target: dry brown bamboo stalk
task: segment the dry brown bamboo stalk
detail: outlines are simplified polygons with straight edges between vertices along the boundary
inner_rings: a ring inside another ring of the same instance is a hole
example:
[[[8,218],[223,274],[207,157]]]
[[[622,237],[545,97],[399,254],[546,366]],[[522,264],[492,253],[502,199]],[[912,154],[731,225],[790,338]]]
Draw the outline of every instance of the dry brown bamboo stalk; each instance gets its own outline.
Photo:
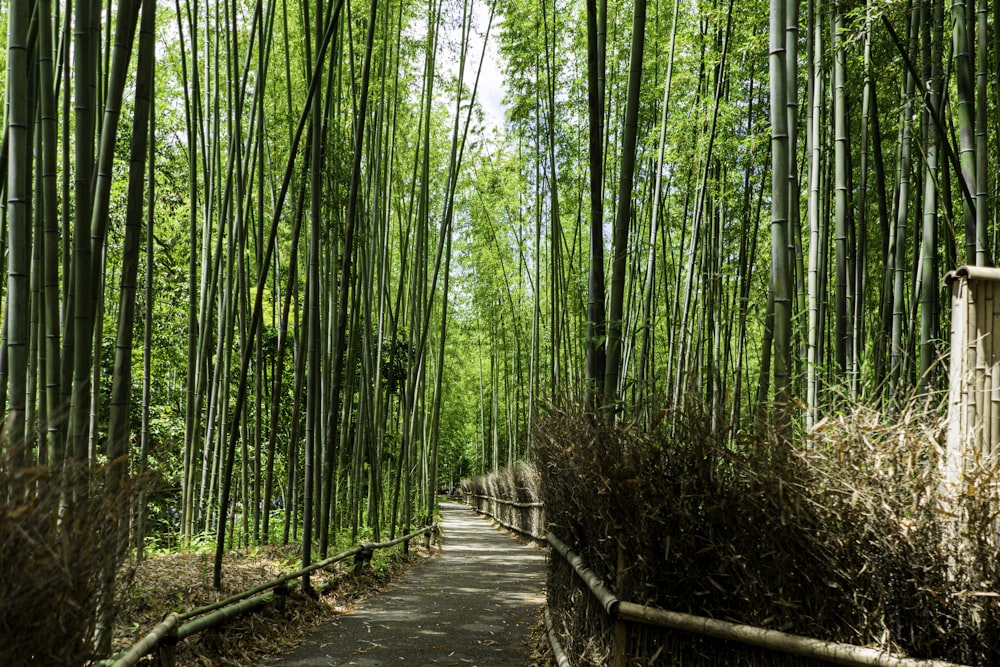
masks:
[[[961,342],[964,353],[962,382],[964,403],[963,408],[963,416],[962,447],[972,446],[974,439],[971,435],[971,431],[975,423],[975,384],[972,376],[975,368],[975,351],[976,309],[974,285],[967,283],[965,287],[965,339]]]
[[[990,429],[983,432],[986,442],[985,454],[990,457],[996,449],[996,444],[1000,438],[1000,337],[993,332],[1000,331],[1000,282],[989,282],[992,295],[989,326],[991,333],[988,354],[988,370],[990,382],[990,390],[986,397],[988,404]]]
[[[975,420],[973,424],[976,452],[985,453],[989,411],[986,397],[989,389],[987,374],[988,365],[987,360],[987,350],[992,348],[990,337],[989,325],[992,321],[992,291],[988,282],[979,280],[975,284],[976,314],[975,347],[976,352],[975,363],[975,403],[976,407]]]
[[[544,610],[544,615],[547,635],[554,658],[558,667],[572,667],[572,664],[566,654],[559,639],[558,634],[552,621],[550,609],[547,605]]]

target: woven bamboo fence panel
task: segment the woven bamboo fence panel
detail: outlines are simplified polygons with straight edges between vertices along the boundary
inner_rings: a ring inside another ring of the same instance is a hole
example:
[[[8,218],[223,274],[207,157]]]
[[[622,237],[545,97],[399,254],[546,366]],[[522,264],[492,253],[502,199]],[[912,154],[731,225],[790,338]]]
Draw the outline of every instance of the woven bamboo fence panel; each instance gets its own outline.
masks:
[[[955,523],[953,537],[960,540],[967,518],[967,501],[988,499],[994,504],[998,498],[997,452],[1000,447],[1000,268],[965,266],[946,274],[945,283],[951,290],[952,317],[946,450],[942,459],[943,510]]]

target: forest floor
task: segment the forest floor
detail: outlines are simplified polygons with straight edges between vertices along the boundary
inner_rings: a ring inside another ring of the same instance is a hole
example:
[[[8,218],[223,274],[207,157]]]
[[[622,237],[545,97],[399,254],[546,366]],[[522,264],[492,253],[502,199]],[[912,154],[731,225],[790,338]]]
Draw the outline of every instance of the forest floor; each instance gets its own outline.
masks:
[[[324,592],[316,599],[306,595],[297,586],[289,595],[283,613],[270,604],[252,614],[233,619],[220,628],[201,632],[177,644],[177,666],[259,665],[266,656],[297,645],[318,625],[338,614],[348,611],[359,600],[384,590],[389,583],[413,565],[432,556],[438,549],[426,550],[414,539],[408,557],[397,547],[377,553],[367,573],[359,576],[351,574],[352,558],[312,574],[311,580],[313,588]],[[112,655],[133,646],[170,612],[183,612],[200,607],[262,584],[297,568],[301,559],[300,545],[272,545],[230,552],[224,558],[222,592],[212,588],[213,552],[172,553],[148,558],[137,564],[128,564],[118,586],[119,612],[115,626]]]
[[[316,600],[296,589],[290,594],[283,612],[271,606],[232,620],[220,628],[199,633],[178,644],[176,665],[197,667],[258,665],[275,660],[311,640],[314,646],[337,621],[339,616],[365,606],[358,604],[369,597],[398,598],[399,587],[406,587],[408,581],[443,569],[449,586],[461,586],[452,579],[456,571],[453,562],[437,566],[442,553],[452,556],[462,552],[461,538],[445,524],[444,548],[436,545],[425,551],[420,540],[414,540],[406,557],[396,548],[378,553],[366,575],[351,575],[351,559],[312,574],[312,585],[325,592]],[[182,612],[208,604],[256,586],[295,569],[302,555],[299,545],[257,547],[225,554],[222,592],[212,588],[213,553],[207,552],[172,553],[148,558],[137,564],[129,563],[119,585],[119,611],[114,632],[113,655],[135,644],[170,611]],[[543,573],[539,581],[531,581],[539,598],[530,600],[528,616],[521,615],[513,626],[517,635],[515,651],[516,660],[505,665],[546,665],[547,647],[541,611]],[[453,505],[451,512],[464,515],[463,525],[507,544],[501,548],[530,549],[536,557],[543,553],[505,536],[463,506]],[[497,583],[492,572],[483,572],[483,565],[493,569],[495,564],[476,563],[468,574],[492,585]],[[495,652],[501,647],[490,628],[479,645]],[[456,661],[441,664],[471,664]],[[154,664],[150,656],[143,664]],[[478,664],[496,665],[496,661]]]

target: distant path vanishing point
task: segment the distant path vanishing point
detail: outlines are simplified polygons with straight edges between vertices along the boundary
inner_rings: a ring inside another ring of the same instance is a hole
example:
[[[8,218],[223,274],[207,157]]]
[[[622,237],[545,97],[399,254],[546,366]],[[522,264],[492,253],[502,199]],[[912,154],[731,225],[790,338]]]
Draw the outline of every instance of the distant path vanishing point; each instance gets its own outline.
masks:
[[[282,667],[399,666],[444,665],[448,666],[519,667],[529,664],[528,633],[538,610],[544,603],[545,553],[504,534],[463,504],[441,503],[440,508],[443,535],[441,553],[413,567],[385,591],[362,601],[353,610],[319,626],[307,643],[286,654],[271,659],[269,664]]]

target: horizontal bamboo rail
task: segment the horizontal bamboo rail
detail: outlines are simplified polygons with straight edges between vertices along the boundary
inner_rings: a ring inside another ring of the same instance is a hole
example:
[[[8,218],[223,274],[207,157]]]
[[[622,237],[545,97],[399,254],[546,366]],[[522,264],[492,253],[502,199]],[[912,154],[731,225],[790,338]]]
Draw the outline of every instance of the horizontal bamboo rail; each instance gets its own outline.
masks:
[[[162,641],[176,631],[180,619],[178,613],[170,613],[139,642],[129,649],[113,663],[112,667],[127,667],[136,664],[144,656],[155,650]]]
[[[478,513],[488,516],[505,529],[515,532],[523,536],[539,542],[546,542],[546,537],[535,534],[524,528],[504,521],[494,509],[487,510],[479,508],[472,500],[474,498],[519,509],[544,509],[544,502],[521,502],[479,494],[465,494],[467,504]]]
[[[544,617],[546,628],[546,632],[554,658],[558,667],[573,667],[562,646],[552,621],[550,609],[547,605],[544,609]]]
[[[963,667],[957,664],[943,661],[916,659],[897,656],[885,651],[836,642],[825,641],[762,628],[660,609],[619,600],[607,586],[586,564],[582,557],[550,531],[547,538],[555,552],[560,554],[573,569],[600,603],[612,621],[627,621],[734,642],[797,657],[816,659],[851,667]],[[554,628],[548,617],[546,623],[551,642]]]
[[[270,591],[224,607],[207,615],[198,618],[182,626],[178,629],[176,637],[177,641],[181,641],[204,630],[216,627],[223,624],[230,619],[250,612],[262,607],[273,600],[276,592]]]
[[[365,543],[319,562],[315,563],[219,601],[180,614],[171,613],[138,643],[114,657],[96,663],[97,667],[134,667],[141,658],[159,649],[161,667],[173,667],[173,645],[201,631],[219,626],[230,619],[250,612],[288,594],[290,586],[296,584],[296,580],[312,572],[354,556],[370,559],[375,550],[388,548],[408,541],[423,534],[428,542],[436,524],[432,524],[389,541],[378,543]],[[191,622],[179,626],[180,622],[193,618]]]
[[[500,498],[493,496],[489,496],[481,494],[467,494],[468,496],[487,500],[492,502],[504,504],[520,508],[536,508],[544,507],[544,502],[523,502]]]
[[[211,604],[187,611],[179,616],[182,621],[209,613],[233,604],[262,592],[272,589],[308,574],[358,554],[364,550],[364,546],[360,545],[351,549],[321,561],[282,576],[270,581]],[[391,546],[399,542],[398,540],[386,545]],[[374,545],[383,549],[383,545]],[[416,533],[424,532],[422,529]]]
[[[619,600],[596,574],[586,565],[585,561],[566,544],[549,531],[548,540],[552,546],[572,567],[604,609],[607,614],[614,620],[618,617]]]

